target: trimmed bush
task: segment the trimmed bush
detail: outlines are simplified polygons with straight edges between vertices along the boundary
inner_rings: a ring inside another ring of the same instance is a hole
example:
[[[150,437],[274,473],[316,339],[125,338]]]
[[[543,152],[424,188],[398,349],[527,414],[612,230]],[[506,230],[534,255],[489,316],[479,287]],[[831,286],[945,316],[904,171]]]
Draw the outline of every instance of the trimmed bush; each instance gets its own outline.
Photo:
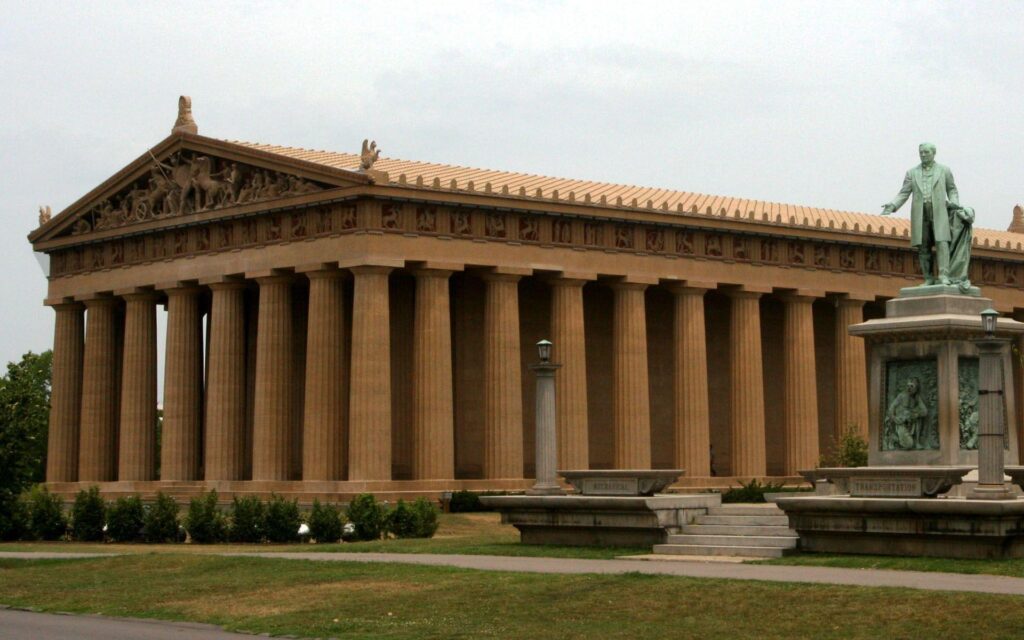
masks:
[[[211,491],[195,498],[191,499],[188,511],[185,518],[184,526],[192,542],[202,544],[221,542],[226,539],[227,528],[224,514],[219,510],[217,502],[218,498],[216,490]]]
[[[266,512],[266,535],[269,542],[280,543],[295,542],[298,538],[298,532],[301,522],[297,501],[293,500],[289,501],[273,493],[267,505]]]
[[[59,497],[49,493],[43,485],[35,485],[23,498],[27,515],[27,534],[33,539],[51,541],[61,539],[67,532],[67,519],[63,512],[62,503]]]
[[[341,512],[337,505],[329,504],[321,504],[318,500],[314,500],[309,519],[310,536],[318,543],[333,543],[338,541],[342,538],[343,526]]]
[[[154,502],[145,512],[143,528],[143,537],[146,542],[155,543],[175,542],[179,540],[180,532],[178,520],[179,506],[173,498],[159,491]]]
[[[232,542],[249,543],[257,543],[262,542],[266,534],[266,508],[262,501],[256,496],[237,497],[233,498],[229,538]]]
[[[138,495],[120,497],[108,507],[107,518],[107,535],[113,542],[137,542],[142,540],[145,514],[143,504]]]
[[[104,537],[104,527],[106,515],[106,505],[101,497],[97,486],[92,486],[87,490],[81,490],[76,496],[71,513],[72,533],[75,540],[87,542],[102,541]]]
[[[501,491],[495,491],[475,492],[466,490],[454,492],[448,504],[448,512],[453,513],[484,512],[494,511],[493,509],[482,504],[480,500],[480,496],[486,496],[507,495],[507,492]]]
[[[413,509],[400,499],[395,507],[386,513],[384,520],[384,528],[386,532],[391,534],[398,538],[412,538],[417,537],[416,532],[416,517]]]
[[[439,525],[438,518],[438,509],[432,502],[424,498],[419,498],[413,503],[411,508],[414,514],[416,538],[431,538],[436,532]]]
[[[380,540],[384,521],[384,511],[382,505],[376,501],[372,494],[359,494],[348,506],[346,514],[348,520],[353,526],[352,539],[357,541]]]
[[[722,503],[762,503],[766,502],[763,494],[778,492],[783,489],[783,485],[769,483],[763,485],[759,483],[757,479],[752,479],[749,483],[743,484],[739,487],[730,489],[722,494]]]

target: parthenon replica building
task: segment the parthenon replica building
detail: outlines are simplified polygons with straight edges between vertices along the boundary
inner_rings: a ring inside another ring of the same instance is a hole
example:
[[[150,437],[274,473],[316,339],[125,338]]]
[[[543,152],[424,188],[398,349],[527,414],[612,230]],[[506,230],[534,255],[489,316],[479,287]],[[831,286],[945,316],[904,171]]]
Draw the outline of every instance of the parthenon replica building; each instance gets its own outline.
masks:
[[[53,218],[45,210],[29,241],[51,259],[47,301],[56,315],[47,482],[63,496],[95,483],[107,494],[164,490],[184,494],[214,487],[225,496],[251,492],[342,499],[362,491],[398,496],[466,489],[524,490],[533,476],[533,344],[545,337],[555,343],[558,468],[684,468],[680,487],[708,487],[754,478],[793,479],[798,470],[813,467],[837,434],[851,427],[867,435],[867,381],[864,342],[848,335],[847,326],[883,315],[883,302],[918,280],[916,254],[907,246],[908,220],[751,200],[391,159],[366,142],[360,155],[216,139],[199,135],[186,97],[171,135]],[[1024,238],[1019,206],[1010,231],[976,230],[971,278],[1004,314],[1024,313]],[[164,344],[163,398],[157,398],[157,344]],[[157,335],[157,315],[166,309],[166,335]]]

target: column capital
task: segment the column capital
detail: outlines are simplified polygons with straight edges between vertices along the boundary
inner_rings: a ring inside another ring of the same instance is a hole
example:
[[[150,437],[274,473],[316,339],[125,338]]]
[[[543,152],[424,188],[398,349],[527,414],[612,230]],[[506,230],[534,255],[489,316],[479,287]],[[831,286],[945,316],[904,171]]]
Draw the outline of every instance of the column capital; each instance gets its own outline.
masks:
[[[785,302],[794,303],[812,303],[816,300],[821,299],[825,297],[825,293],[821,291],[817,291],[800,289],[790,290],[781,291],[775,294],[777,298]]]
[[[465,269],[465,265],[460,262],[454,262],[430,260],[424,261],[407,261],[406,266],[410,271],[419,269],[434,270],[445,270],[453,272],[460,272]]]
[[[109,295],[103,295],[93,294],[75,298],[84,304],[87,309],[89,308],[105,306],[112,306],[116,304],[120,301],[120,298]]]
[[[321,280],[346,279],[351,276],[347,271],[331,267],[326,267],[321,269],[305,271],[300,272],[310,280]]]
[[[61,298],[57,299],[49,300],[44,301],[44,305],[52,308],[56,311],[81,310],[85,308],[84,304],[69,298]]]
[[[554,287],[582,287],[588,283],[596,280],[596,278],[575,277],[566,275],[554,275],[545,278],[544,281]]]
[[[518,274],[492,271],[488,271],[481,274],[481,279],[488,282],[517,282],[521,279],[523,274]]]
[[[348,267],[348,270],[355,275],[389,275],[394,269],[395,267],[379,265],[359,265]]]
[[[217,291],[240,290],[246,289],[248,285],[247,281],[237,280],[224,280],[217,282],[212,282],[207,285],[211,291]]]
[[[409,271],[417,278],[441,278],[446,279],[450,277],[454,271],[450,269],[427,267],[413,268]]]
[[[759,299],[764,295],[771,292],[753,288],[741,287],[722,289],[721,291],[731,298],[738,299]]]
[[[161,298],[161,295],[157,292],[150,290],[142,290],[135,289],[131,290],[126,290],[115,292],[115,294],[126,301],[148,301],[155,302]]]
[[[834,295],[832,298],[837,306],[841,305],[850,306],[862,306],[867,302],[873,302],[875,299],[874,295],[862,293],[842,293]]]
[[[688,280],[663,279],[661,283],[666,289],[675,293],[692,294],[702,294],[709,290],[716,290],[718,286],[717,282]]]
[[[657,281],[652,282],[639,280],[632,278],[623,278],[609,281],[608,286],[614,290],[637,290],[642,291],[646,290],[649,286],[656,285]]]
[[[276,274],[274,275],[267,275],[254,278],[260,287],[267,285],[282,284],[289,284],[293,283],[295,279],[293,275],[287,274]]]

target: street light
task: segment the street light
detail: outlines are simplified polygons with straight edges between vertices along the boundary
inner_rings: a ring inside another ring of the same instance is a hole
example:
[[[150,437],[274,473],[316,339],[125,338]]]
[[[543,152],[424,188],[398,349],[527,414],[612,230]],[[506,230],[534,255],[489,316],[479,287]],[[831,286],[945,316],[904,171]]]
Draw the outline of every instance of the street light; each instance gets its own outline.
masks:
[[[983,330],[986,335],[986,338],[994,338],[999,312],[991,308],[988,308],[981,312]]]
[[[542,338],[537,344],[540,363],[529,366],[537,376],[535,415],[535,484],[526,492],[531,495],[559,495],[564,493],[557,481],[556,469],[557,461],[555,374],[560,365],[551,363],[552,342]]]
[[[552,347],[552,342],[542,338],[536,345],[538,350],[540,360],[542,364],[546,364],[550,362]]]
[[[1013,499],[1013,494],[1004,482],[1004,450],[1006,413],[1004,396],[1002,359],[1008,348],[1009,339],[995,337],[999,313],[990,307],[980,313],[984,337],[974,339],[979,358],[978,391],[978,407],[979,417],[977,454],[978,458],[978,484],[968,493],[969,497],[977,499]]]

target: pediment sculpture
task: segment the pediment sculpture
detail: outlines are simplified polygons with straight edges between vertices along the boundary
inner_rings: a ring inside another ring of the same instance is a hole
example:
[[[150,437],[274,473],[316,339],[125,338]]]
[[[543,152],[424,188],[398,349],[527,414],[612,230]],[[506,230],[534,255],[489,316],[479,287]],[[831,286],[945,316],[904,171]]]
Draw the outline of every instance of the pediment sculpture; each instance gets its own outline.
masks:
[[[183,150],[173,153],[162,161],[154,159],[149,173],[118,194],[97,204],[71,227],[73,235],[123,226],[155,219],[169,218],[275,198],[320,191],[327,186],[293,175]]]

